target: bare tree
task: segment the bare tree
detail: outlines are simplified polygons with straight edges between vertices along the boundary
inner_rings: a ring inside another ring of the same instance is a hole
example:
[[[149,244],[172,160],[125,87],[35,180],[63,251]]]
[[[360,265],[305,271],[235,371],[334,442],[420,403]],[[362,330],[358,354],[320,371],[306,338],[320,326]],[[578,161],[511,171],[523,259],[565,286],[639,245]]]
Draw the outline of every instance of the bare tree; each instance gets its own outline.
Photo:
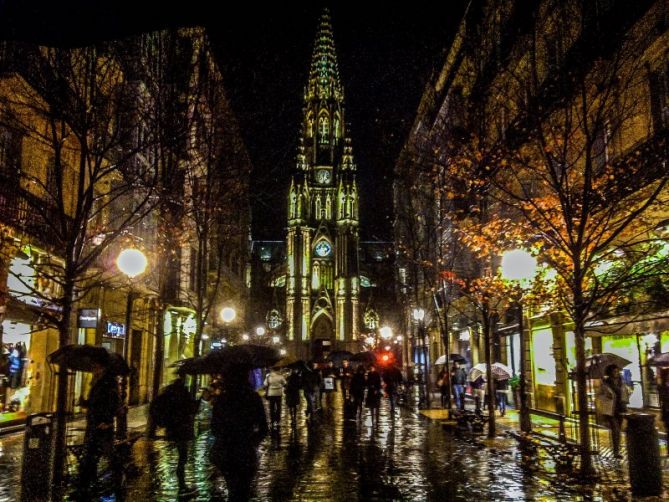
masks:
[[[152,140],[148,136],[138,141],[134,120],[138,104],[111,46],[64,49],[24,46],[16,49],[18,75],[13,93],[3,97],[3,123],[32,139],[47,156],[46,166],[28,166],[20,172],[20,202],[29,208],[32,226],[45,232],[36,240],[49,249],[49,253],[37,275],[51,282],[52,288],[40,288],[31,277],[15,277],[32,296],[41,300],[44,322],[58,328],[60,347],[71,342],[72,313],[74,305],[107,277],[101,259],[113,242],[140,221],[151,208],[155,173],[151,166],[142,161],[142,154]],[[65,448],[65,433],[67,374],[64,369],[58,373],[56,410],[57,426],[53,481],[58,496],[61,489]]]

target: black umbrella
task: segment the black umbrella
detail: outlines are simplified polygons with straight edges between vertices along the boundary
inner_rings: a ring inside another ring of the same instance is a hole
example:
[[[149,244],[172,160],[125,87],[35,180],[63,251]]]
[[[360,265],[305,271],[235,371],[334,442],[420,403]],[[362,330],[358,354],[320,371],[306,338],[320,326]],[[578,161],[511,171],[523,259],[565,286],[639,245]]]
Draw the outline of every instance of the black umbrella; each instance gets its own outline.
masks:
[[[47,356],[48,362],[73,371],[92,372],[96,365],[101,365],[117,375],[125,375],[129,374],[130,370],[124,358],[120,355],[115,353],[111,353],[106,349],[99,346],[74,344],[70,344],[62,347]]]
[[[343,350],[335,351],[328,354],[327,361],[331,361],[336,364],[340,364],[344,360],[350,360],[353,355],[353,353],[349,351]]]
[[[374,364],[376,361],[376,356],[373,352],[369,351],[365,351],[354,354],[350,357],[350,361],[367,363],[370,364]]]
[[[181,367],[186,374],[218,374],[224,372],[226,368],[233,366],[263,367],[272,366],[282,358],[278,351],[272,347],[248,344],[227,347],[212,351],[203,356],[185,361]]]
[[[611,365],[622,368],[632,363],[630,361],[613,353],[602,353],[600,354],[595,354],[586,358],[586,372],[590,379],[595,379],[602,378],[605,374],[606,369]]]
[[[669,352],[665,353],[656,354],[647,361],[649,365],[662,367],[665,366],[669,366]]]
[[[282,369],[295,369],[302,370],[307,368],[307,364],[304,360],[293,357],[286,357],[274,365],[273,368]]]
[[[450,356],[450,360],[453,362],[463,363],[467,363],[467,362],[466,358],[461,355],[457,353],[451,353]]]

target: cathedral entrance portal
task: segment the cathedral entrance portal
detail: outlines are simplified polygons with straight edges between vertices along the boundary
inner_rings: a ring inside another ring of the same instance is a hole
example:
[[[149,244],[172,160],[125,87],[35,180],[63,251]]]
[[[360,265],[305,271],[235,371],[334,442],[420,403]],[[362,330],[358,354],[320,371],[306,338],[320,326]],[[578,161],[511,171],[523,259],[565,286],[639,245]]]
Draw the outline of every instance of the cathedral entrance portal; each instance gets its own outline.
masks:
[[[334,327],[331,319],[326,315],[321,315],[316,320],[312,328],[311,358],[317,360],[326,358],[329,353],[332,349],[332,338],[334,334]]]

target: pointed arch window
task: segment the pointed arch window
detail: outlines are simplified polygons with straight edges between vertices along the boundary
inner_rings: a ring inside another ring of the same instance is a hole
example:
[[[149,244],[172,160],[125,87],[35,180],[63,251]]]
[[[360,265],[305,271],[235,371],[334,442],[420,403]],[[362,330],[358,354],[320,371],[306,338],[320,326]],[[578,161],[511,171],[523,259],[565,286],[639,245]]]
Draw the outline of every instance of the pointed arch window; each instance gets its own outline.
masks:
[[[323,144],[327,144],[329,141],[329,128],[330,126],[328,116],[324,114],[319,117],[318,130],[319,143]]]
[[[321,218],[322,201],[320,196],[317,196],[315,202],[314,206],[314,211],[317,218]]]

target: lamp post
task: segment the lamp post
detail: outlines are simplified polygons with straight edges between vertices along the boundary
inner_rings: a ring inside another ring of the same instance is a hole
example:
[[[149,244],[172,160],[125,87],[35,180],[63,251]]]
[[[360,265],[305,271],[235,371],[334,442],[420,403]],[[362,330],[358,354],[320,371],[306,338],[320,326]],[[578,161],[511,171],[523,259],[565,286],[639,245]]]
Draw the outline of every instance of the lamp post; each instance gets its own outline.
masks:
[[[128,361],[132,318],[132,310],[134,298],[134,293],[132,287],[132,279],[145,271],[148,263],[146,256],[139,249],[130,248],[122,250],[117,258],[116,265],[121,272],[128,277],[129,283],[128,292],[126,302],[125,335],[123,350],[123,356]],[[119,415],[117,436],[121,439],[127,438],[127,407],[123,406],[124,412]],[[124,377],[121,382],[121,401],[125,404],[127,396],[127,378]]]
[[[519,383],[520,401],[520,427],[522,432],[531,432],[531,421],[527,399],[527,394],[526,371],[527,371],[523,311],[523,292],[531,287],[531,282],[536,273],[537,265],[536,259],[527,251],[520,249],[504,252],[502,259],[501,267],[502,277],[514,283],[518,290],[518,293],[515,300],[519,314],[518,320],[520,349],[520,379]]]
[[[430,400],[429,395],[429,357],[425,337],[424,319],[425,315],[425,310],[422,308],[413,308],[412,313],[413,319],[418,323],[418,333],[422,355],[425,362],[424,364],[422,394],[419,404],[423,404],[424,406],[429,407]]]

